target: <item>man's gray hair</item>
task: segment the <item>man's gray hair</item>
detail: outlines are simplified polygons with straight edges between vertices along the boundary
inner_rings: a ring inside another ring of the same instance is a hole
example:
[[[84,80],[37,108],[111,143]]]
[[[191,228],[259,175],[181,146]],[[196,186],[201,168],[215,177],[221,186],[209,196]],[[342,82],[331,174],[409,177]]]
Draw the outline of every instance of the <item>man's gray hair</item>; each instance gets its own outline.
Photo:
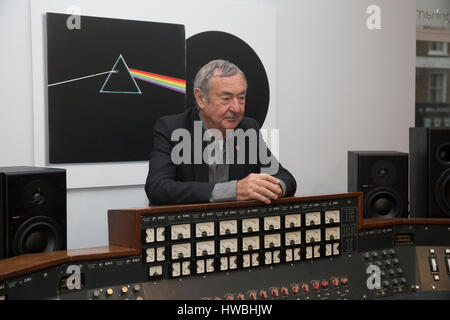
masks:
[[[243,72],[234,64],[228,61],[219,59],[210,62],[201,68],[197,73],[194,80],[194,91],[195,88],[199,89],[204,96],[209,100],[209,94],[211,79],[215,74],[217,69],[221,72],[217,76],[221,77],[225,77],[232,76],[239,73],[243,78],[247,86],[247,80]]]

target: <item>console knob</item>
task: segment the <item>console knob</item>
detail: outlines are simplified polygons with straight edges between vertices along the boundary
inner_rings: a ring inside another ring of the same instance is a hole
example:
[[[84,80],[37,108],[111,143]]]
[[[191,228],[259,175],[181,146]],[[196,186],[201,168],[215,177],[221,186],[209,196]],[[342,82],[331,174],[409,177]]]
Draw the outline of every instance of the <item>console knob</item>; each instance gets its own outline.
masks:
[[[320,286],[319,282],[315,281],[317,282],[314,282],[312,283],[313,289],[317,291],[318,289],[319,291]]]
[[[303,285],[302,283],[302,290],[304,293],[308,293],[309,291],[309,286],[308,285],[304,283]]]
[[[338,287],[339,285],[339,280],[335,278],[332,280],[332,283],[333,287]]]
[[[277,288],[276,290],[275,288],[271,290],[271,294],[275,297],[278,297],[279,296],[279,292]]]
[[[261,290],[260,293],[259,292],[261,298],[263,299],[267,299],[267,292],[265,290]]]
[[[293,285],[291,288],[293,294],[298,294],[299,292],[299,286],[297,285]]]

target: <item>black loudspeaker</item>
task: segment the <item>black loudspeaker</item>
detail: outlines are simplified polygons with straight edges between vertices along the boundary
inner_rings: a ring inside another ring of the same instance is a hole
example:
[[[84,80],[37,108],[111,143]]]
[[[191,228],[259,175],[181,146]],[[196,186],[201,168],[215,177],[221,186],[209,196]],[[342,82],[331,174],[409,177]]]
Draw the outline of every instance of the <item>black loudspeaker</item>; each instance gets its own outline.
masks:
[[[66,171],[62,169],[27,167],[2,167],[0,173],[0,259],[25,254],[67,249],[67,241],[66,230],[67,226],[66,211]]]
[[[419,128],[410,128],[410,177],[411,217],[418,218],[450,218],[450,129],[418,127]]]
[[[364,218],[399,218],[408,216],[408,154],[394,151],[348,151],[348,192],[363,192],[364,196]]]

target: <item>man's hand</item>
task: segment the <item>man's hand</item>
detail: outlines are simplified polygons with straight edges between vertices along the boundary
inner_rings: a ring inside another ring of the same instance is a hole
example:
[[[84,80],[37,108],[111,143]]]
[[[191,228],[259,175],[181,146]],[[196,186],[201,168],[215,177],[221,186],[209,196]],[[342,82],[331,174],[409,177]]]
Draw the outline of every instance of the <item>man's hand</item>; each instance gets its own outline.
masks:
[[[256,174],[252,173],[245,178],[241,180],[237,181],[236,188],[236,195],[238,201],[243,200],[258,200],[263,202],[267,204],[271,204],[271,200],[275,200],[279,198],[282,194],[282,190],[278,179],[271,176],[267,174]]]

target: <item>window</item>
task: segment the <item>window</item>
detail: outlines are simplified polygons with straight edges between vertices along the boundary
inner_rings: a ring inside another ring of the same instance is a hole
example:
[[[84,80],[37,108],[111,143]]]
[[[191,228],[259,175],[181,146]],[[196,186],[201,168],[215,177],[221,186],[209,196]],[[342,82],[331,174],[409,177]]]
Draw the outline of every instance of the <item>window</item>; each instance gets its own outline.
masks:
[[[446,95],[447,73],[443,72],[431,72],[429,75],[428,98],[428,102],[438,103],[441,102],[445,102],[447,94]]]
[[[448,54],[448,43],[446,42],[429,42],[428,55],[434,55],[447,56]]]

